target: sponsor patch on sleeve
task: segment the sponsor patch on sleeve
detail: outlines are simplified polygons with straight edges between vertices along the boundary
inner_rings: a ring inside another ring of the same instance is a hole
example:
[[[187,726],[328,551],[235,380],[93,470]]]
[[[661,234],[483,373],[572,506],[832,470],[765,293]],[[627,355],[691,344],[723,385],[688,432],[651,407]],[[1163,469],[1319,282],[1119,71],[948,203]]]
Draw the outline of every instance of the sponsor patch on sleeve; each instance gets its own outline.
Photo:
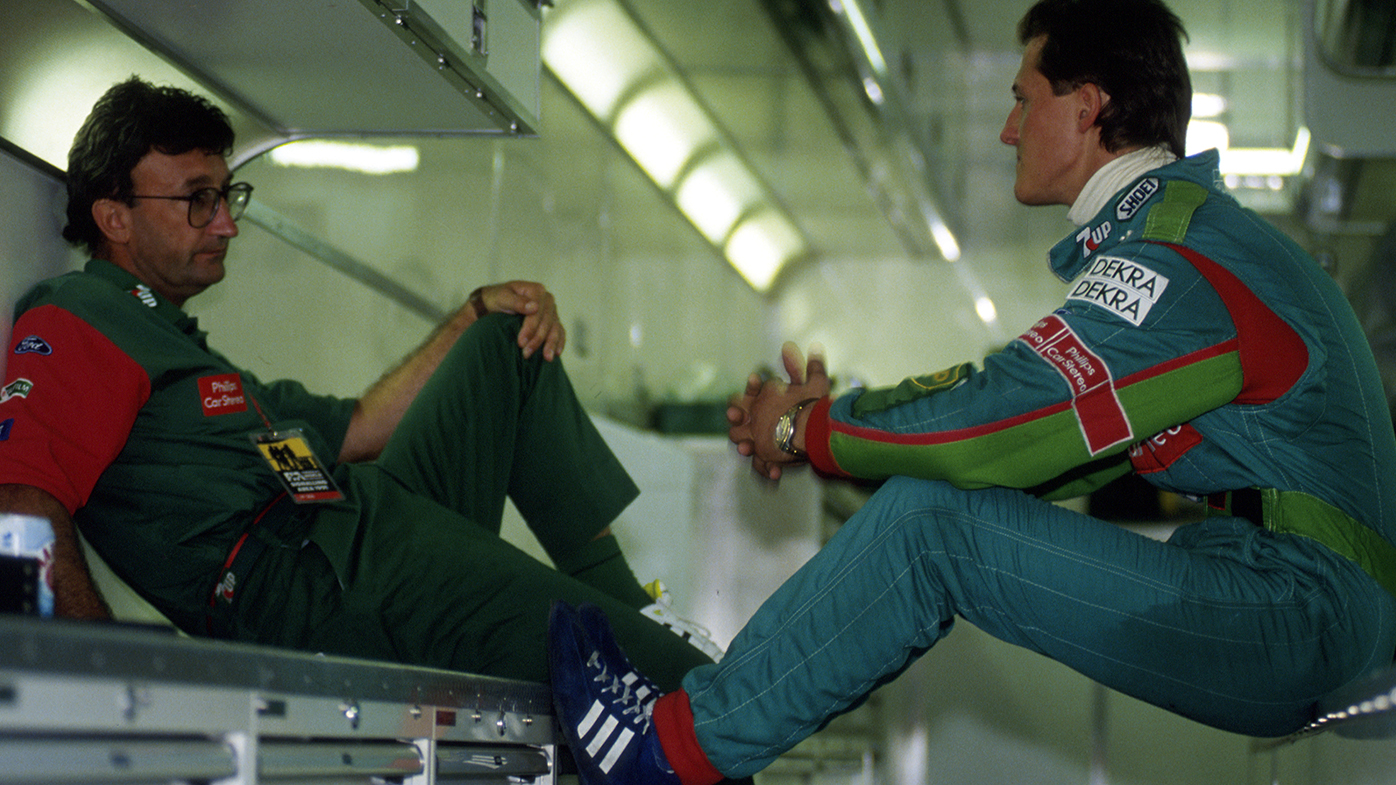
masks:
[[[1133,440],[1132,429],[1116,392],[1112,374],[1102,358],[1093,351],[1060,316],[1051,315],[1038,322],[1019,338],[1058,372],[1070,388],[1073,409],[1089,452],[1093,456],[1109,448]]]
[[[34,385],[31,380],[23,378],[17,378],[9,384],[0,389],[0,404],[12,398],[26,398],[32,390]]]
[[[1141,324],[1168,286],[1169,279],[1138,262],[1118,257],[1102,256],[1092,263],[1074,285],[1067,298],[1099,306],[1136,326]]]
[[[853,416],[862,417],[887,410],[941,392],[952,389],[965,381],[972,374],[972,366],[968,362],[934,373],[905,379],[895,387],[879,388],[866,391],[853,403]]]
[[[14,349],[14,354],[18,355],[31,353],[46,356],[51,355],[53,351],[51,346],[43,339],[37,335],[31,335],[24,338],[17,343]]]

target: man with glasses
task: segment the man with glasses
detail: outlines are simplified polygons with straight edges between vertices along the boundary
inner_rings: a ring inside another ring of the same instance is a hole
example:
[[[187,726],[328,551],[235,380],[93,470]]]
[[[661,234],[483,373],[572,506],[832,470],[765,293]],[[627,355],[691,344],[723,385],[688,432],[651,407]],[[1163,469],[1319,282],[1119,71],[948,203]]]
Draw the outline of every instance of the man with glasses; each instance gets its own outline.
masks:
[[[253,187],[246,183],[235,183],[219,188],[209,187],[199,189],[186,196],[148,195],[132,194],[129,199],[160,199],[185,202],[189,205],[187,219],[191,227],[202,228],[208,225],[215,216],[221,203],[227,202],[229,218],[235,222],[242,216],[251,197]]]
[[[109,615],[85,570],[74,532],[74,521],[114,571],[184,631],[344,655],[372,657],[535,681],[546,679],[547,608],[558,598],[604,605],[636,652],[672,689],[682,671],[709,659],[651,618],[681,625],[637,584],[608,526],[639,492],[581,409],[558,359],[566,340],[550,293],[540,284],[519,281],[482,287],[414,353],[356,400],[311,394],[297,381],[263,382],[217,353],[182,306],[226,275],[224,260],[253,187],[232,181],[226,159],[234,136],[225,114],[200,97],[133,78],[108,90],[78,133],[69,157],[67,240],[87,246],[92,258],[83,269],[41,283],[18,302],[0,415],[0,511],[43,515],[55,524],[55,602],[60,615],[99,618]],[[505,496],[511,497],[558,569],[549,568],[499,539]]]

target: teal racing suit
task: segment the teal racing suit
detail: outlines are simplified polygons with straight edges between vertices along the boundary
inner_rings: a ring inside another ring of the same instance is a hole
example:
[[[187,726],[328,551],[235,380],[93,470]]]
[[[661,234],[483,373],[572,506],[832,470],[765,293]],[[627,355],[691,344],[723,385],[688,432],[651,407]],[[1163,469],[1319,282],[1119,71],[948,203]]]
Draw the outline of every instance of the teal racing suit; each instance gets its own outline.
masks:
[[[751,773],[898,674],[948,632],[957,616],[1004,640],[1039,651],[1114,689],[1216,727],[1254,735],[1284,735],[1310,721],[1316,699],[1392,659],[1396,638],[1396,440],[1371,352],[1341,291],[1306,253],[1219,188],[1213,151],[1150,171],[1116,194],[1093,220],[1049,251],[1051,269],[1070,286],[1065,302],[976,369],[967,364],[884,388],[855,391],[816,403],[806,433],[811,462],[826,475],[887,480],[824,548],[764,605],[734,641],[722,664],[694,669],[683,682],[698,742],[714,767],[731,778]],[[1160,488],[1212,499],[1218,515],[1180,528],[1163,543],[1047,501],[1079,495],[1132,470]],[[1258,498],[1254,521],[1228,513],[1229,498]]]

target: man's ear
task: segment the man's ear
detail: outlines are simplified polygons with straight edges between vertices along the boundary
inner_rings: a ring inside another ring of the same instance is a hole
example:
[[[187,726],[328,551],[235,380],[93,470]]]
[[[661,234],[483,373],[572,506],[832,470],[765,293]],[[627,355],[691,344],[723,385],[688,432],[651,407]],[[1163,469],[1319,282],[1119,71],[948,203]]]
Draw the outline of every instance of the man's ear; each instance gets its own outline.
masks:
[[[1078,100],[1078,131],[1083,133],[1095,124],[1108,101],[1110,97],[1094,83],[1087,83],[1079,87],[1076,92]]]
[[[104,198],[94,201],[91,208],[92,217],[97,227],[105,237],[109,243],[122,244],[128,241],[130,236],[130,221],[129,206],[117,200]]]

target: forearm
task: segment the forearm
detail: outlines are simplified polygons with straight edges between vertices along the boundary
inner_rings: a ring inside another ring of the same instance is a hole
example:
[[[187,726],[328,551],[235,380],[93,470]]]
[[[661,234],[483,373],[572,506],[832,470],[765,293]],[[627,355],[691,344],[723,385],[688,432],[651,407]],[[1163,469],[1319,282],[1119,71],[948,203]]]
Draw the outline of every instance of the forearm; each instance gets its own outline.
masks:
[[[372,459],[380,453],[411,403],[462,333],[478,319],[471,304],[467,303],[433,331],[423,343],[394,368],[386,373],[366,391],[357,403],[339,457],[339,462],[352,462]]]
[[[54,533],[54,545],[52,575],[56,615],[70,618],[111,619],[111,612],[93,582],[79,543],[75,525],[67,510],[55,497],[37,487],[15,484],[0,485],[0,512],[39,516],[49,521]]]
[[[519,314],[523,317],[517,343],[526,359],[536,351],[549,361],[556,359],[565,347],[565,329],[558,318],[554,298],[541,283],[512,281],[478,288],[462,307],[434,331],[423,344],[398,366],[386,374],[365,393],[356,407],[339,456],[341,463],[372,459],[380,453],[413,400],[464,331],[487,313]]]

